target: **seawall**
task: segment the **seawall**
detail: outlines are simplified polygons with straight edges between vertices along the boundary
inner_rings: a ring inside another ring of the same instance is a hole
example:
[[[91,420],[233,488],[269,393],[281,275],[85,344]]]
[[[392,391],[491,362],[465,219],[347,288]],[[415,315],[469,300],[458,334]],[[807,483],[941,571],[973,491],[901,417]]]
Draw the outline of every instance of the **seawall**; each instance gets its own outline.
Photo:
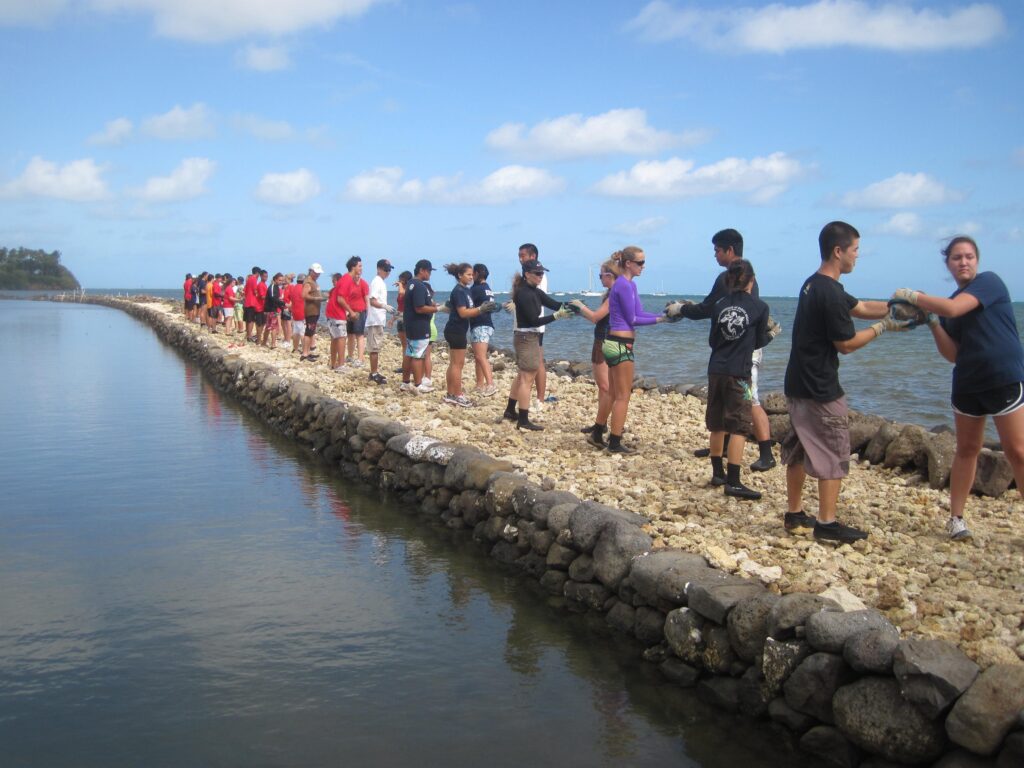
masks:
[[[381,412],[343,401],[269,363],[247,360],[171,315],[140,303],[91,297],[85,301],[121,309],[151,326],[160,338],[200,366],[217,387],[344,474],[386,492],[410,513],[452,528],[468,529],[495,560],[527,573],[570,610],[592,612],[617,631],[634,636],[644,647],[643,656],[674,684],[696,688],[701,698],[725,710],[778,722],[804,750],[837,765],[856,765],[864,761],[922,764],[984,756],[979,765],[1024,765],[1024,665],[1014,663],[977,664],[954,642],[905,634],[881,611],[862,607],[848,591],[779,593],[778,585],[719,569],[701,552],[674,547],[648,517],[557,488],[563,477],[535,482],[507,458],[496,458],[475,446],[436,439]]]

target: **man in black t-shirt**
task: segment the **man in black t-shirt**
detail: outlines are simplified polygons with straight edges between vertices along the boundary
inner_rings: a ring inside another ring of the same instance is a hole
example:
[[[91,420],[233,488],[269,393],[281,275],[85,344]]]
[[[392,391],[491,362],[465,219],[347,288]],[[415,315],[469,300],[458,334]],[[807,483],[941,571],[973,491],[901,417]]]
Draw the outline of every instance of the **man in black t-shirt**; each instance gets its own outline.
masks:
[[[439,310],[433,299],[433,290],[429,283],[433,267],[429,260],[424,259],[416,262],[413,279],[408,282],[404,302],[403,319],[407,343],[403,355],[403,382],[400,387],[400,391],[416,394],[432,392],[432,386],[423,382],[425,367],[425,359],[430,342],[431,331],[430,326],[431,316]]]
[[[785,376],[785,390],[792,427],[782,446],[782,458],[787,467],[787,492],[788,510],[784,519],[785,528],[792,532],[812,530],[815,540],[847,544],[867,537],[865,532],[839,523],[835,518],[842,480],[849,472],[850,447],[847,402],[838,377],[838,353],[849,354],[889,331],[907,330],[909,322],[897,322],[889,317],[887,303],[883,301],[860,301],[847,293],[837,279],[853,270],[859,253],[859,232],[846,222],[834,221],[824,227],[819,236],[821,266],[801,287],[793,327],[791,353]],[[802,489],[807,473],[818,480],[819,506],[817,519],[802,512]],[[856,331],[852,317],[880,320],[868,328]]]

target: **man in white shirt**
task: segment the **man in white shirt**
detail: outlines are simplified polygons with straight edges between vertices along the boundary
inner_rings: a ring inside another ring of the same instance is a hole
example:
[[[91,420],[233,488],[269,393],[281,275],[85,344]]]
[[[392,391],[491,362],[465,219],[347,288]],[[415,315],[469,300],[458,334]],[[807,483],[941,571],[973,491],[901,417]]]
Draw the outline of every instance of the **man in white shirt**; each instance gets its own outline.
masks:
[[[377,262],[377,274],[370,283],[366,324],[365,323],[366,349],[369,354],[370,365],[369,380],[379,385],[386,384],[386,378],[378,372],[379,354],[384,338],[384,328],[387,318],[387,313],[395,310],[387,302],[387,290],[386,281],[394,267],[388,259],[382,259]]]

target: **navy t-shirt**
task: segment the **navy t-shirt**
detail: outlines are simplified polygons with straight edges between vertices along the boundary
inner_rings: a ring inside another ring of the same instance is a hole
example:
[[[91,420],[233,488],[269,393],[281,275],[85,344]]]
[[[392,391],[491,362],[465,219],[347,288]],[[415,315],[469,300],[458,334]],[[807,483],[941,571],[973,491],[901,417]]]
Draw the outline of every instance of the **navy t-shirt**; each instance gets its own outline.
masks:
[[[737,291],[720,298],[714,306],[709,341],[712,352],[709,360],[708,373],[750,379],[753,351],[767,345],[771,339],[768,335],[768,305],[744,291]]]
[[[473,303],[472,306],[480,306],[486,302],[494,300],[494,293],[486,281],[482,282],[476,283],[470,288],[470,294]],[[491,317],[491,313],[484,313],[470,319],[470,327],[473,328],[484,326],[494,327]]]
[[[432,313],[418,313],[414,309],[432,304],[433,291],[430,284],[414,278],[408,283],[404,306],[403,315],[406,337],[410,340],[420,340],[430,338],[431,333],[430,326]]]
[[[461,317],[457,311],[459,307],[468,308],[472,308],[474,305],[469,289],[461,284],[457,284],[451,292],[449,300],[450,304],[450,310],[448,320],[446,326],[446,331],[449,330],[456,333],[463,334],[467,334],[470,326],[470,319]]]
[[[841,283],[826,275],[815,273],[806,280],[801,289],[793,325],[791,352],[785,375],[784,392],[787,397],[806,398],[821,402],[831,402],[845,395],[838,377],[839,360],[834,341],[847,341],[855,335],[856,331],[850,312],[858,304],[858,300],[846,293]]]
[[[981,305],[959,318],[940,318],[942,326],[959,347],[953,374],[952,394],[981,392],[1024,380],[1024,356],[1009,293],[1003,281],[993,272],[981,272],[969,283],[952,294],[951,299],[963,293],[974,296]]]

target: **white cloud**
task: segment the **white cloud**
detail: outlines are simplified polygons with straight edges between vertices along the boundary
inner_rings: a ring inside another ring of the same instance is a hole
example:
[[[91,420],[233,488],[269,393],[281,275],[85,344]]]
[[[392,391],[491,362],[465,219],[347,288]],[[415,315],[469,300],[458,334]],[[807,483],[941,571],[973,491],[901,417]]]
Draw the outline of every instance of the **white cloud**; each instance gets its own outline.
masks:
[[[789,50],[827,48],[841,46],[901,51],[914,51],[975,48],[991,43],[1006,32],[1006,23],[1001,11],[992,3],[977,3],[945,12],[928,8],[916,10],[904,2],[864,2],[860,0],[821,0],[801,5],[774,3],[761,7],[742,7],[725,10],[704,10],[690,7],[678,9],[667,2],[657,0],[645,6],[626,27],[653,41],[687,40],[703,46],[735,51],[756,51],[781,53]]]
[[[105,126],[103,131],[96,133],[89,137],[88,143],[96,145],[102,145],[115,146],[122,143],[131,137],[134,131],[134,127],[132,121],[124,117],[120,117],[108,122]]]
[[[413,205],[422,203],[460,205],[497,205],[520,199],[539,197],[560,192],[565,186],[564,180],[551,174],[547,170],[516,165],[502,167],[476,183],[463,183],[461,175],[446,177],[431,177],[425,181],[418,179],[403,180],[403,170],[398,167],[379,167],[353,177],[346,185],[346,197],[351,200],[376,203]]]
[[[214,171],[215,163],[207,158],[186,158],[169,176],[149,178],[141,189],[135,190],[135,195],[149,202],[173,202],[196,198],[206,192],[205,184]]]
[[[62,166],[35,155],[29,162],[20,176],[2,187],[3,196],[8,197],[37,196],[79,202],[100,201],[108,196],[106,184],[102,177],[103,169],[90,158],[72,161]]]
[[[576,113],[540,122],[528,129],[523,123],[507,123],[487,134],[486,143],[492,148],[525,156],[547,158],[574,158],[618,154],[650,154],[681,145],[692,145],[706,139],[706,133],[698,131],[676,134],[655,129],[647,124],[646,112],[641,108],[611,110],[599,115],[588,117]]]
[[[236,61],[240,66],[257,71],[266,72],[285,70],[291,67],[291,62],[288,49],[282,45],[274,45],[264,46],[248,45],[236,54]]]
[[[296,133],[293,127],[286,121],[278,121],[266,119],[255,115],[248,114],[235,116],[233,121],[236,128],[257,138],[270,141],[283,141],[295,138]]]
[[[780,151],[767,156],[750,159],[728,158],[709,165],[697,167],[693,161],[675,157],[665,161],[641,161],[628,170],[607,176],[594,186],[594,191],[611,196],[657,198],[678,198],[708,196],[720,193],[745,193],[750,201],[759,204],[770,202],[804,173],[804,169],[798,161]]]
[[[164,140],[193,140],[212,137],[214,133],[212,118],[204,103],[196,103],[186,109],[177,104],[167,113],[146,118],[142,123],[142,132],[151,137]]]
[[[307,201],[320,193],[321,187],[316,175],[307,169],[301,168],[296,171],[288,173],[269,173],[264,175],[260,181],[255,192],[256,198],[268,204],[291,206],[298,205]]]
[[[277,0],[91,0],[92,7],[102,11],[115,12],[126,11],[152,15],[157,34],[167,37],[202,42],[217,42],[253,35],[281,36],[312,27],[328,27],[339,19],[359,16],[384,0],[291,0],[284,2]]]
[[[842,197],[843,204],[853,208],[870,209],[907,208],[934,205],[961,200],[964,195],[949,188],[926,173],[901,173],[869,185],[861,190],[849,192]]]
[[[631,236],[643,235],[651,233],[661,229],[668,224],[669,218],[662,216],[656,216],[652,217],[648,217],[632,222],[624,223],[614,227],[614,231],[620,234]]]
[[[0,4],[0,25],[17,25],[40,26],[49,23],[68,6],[67,0],[3,0]]]
[[[922,225],[921,219],[917,214],[910,212],[901,212],[893,215],[879,227],[879,231],[886,234],[891,234],[905,236],[912,236],[917,234],[921,231]]]

